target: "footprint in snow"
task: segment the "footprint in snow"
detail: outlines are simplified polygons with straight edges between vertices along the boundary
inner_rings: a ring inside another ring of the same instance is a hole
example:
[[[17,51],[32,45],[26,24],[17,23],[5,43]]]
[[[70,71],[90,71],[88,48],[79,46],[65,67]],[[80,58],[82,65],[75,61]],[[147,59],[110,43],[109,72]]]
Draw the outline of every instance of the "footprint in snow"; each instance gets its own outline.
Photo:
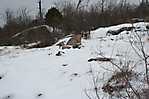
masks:
[[[71,82],[74,78],[75,77],[79,77],[81,76],[77,73],[75,73],[71,74],[72,79],[71,77],[70,80]]]
[[[50,56],[53,54],[51,53],[47,54]]]
[[[74,73],[70,76],[75,77],[80,75],[78,73]]]
[[[0,80],[4,77],[0,76]]]
[[[4,74],[0,75],[0,79],[1,81],[4,77]]]
[[[62,64],[63,68],[64,67],[68,66],[68,64]]]
[[[40,92],[38,95],[37,93],[37,97],[39,97],[43,96],[42,92],[41,94]]]
[[[44,96],[44,94],[42,93],[38,93],[36,96],[36,98],[40,98]]]
[[[14,99],[14,95],[12,94],[2,97],[2,99]]]

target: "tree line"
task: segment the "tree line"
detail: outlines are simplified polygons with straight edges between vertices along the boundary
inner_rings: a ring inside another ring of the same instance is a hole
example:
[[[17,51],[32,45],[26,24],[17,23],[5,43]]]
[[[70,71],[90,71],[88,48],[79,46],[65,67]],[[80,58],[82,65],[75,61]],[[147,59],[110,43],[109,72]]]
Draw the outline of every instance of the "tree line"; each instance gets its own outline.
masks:
[[[0,27],[0,43],[4,42],[9,40],[10,37],[21,31],[30,27],[46,24],[52,27],[53,27],[53,32],[56,33],[58,29],[59,30],[65,35],[72,33],[78,33],[82,31],[88,31],[93,30],[97,28],[102,27],[114,25],[122,23],[131,22],[129,21],[133,18],[140,18],[146,20],[144,21],[149,21],[149,4],[147,3],[141,2],[137,5],[131,4],[125,0],[119,0],[121,1],[117,2],[114,0],[97,0],[97,3],[91,4],[90,5],[89,0],[79,0],[79,2],[65,1],[59,1],[55,2],[55,6],[50,8],[46,13],[42,12],[43,18],[43,20],[40,19],[38,14],[37,17],[33,19],[32,16],[27,8],[21,8],[15,12],[9,9],[6,10],[4,14],[5,21],[5,25],[2,27]]]

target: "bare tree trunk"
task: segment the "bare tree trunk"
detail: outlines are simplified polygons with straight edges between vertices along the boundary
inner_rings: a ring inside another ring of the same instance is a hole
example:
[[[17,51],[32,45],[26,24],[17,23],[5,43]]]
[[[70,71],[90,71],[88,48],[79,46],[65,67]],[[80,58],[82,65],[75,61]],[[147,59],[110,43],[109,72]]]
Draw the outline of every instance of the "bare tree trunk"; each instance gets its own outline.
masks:
[[[103,13],[104,12],[105,4],[105,0],[101,0],[101,12]]]
[[[91,1],[89,0],[79,0],[77,4],[77,5],[76,9],[78,10],[79,8],[83,8],[88,6],[88,3]],[[81,6],[80,7],[80,5],[81,5]]]
[[[42,0],[39,0],[38,4],[39,6],[39,18],[40,20],[39,21],[41,25],[43,23],[43,19],[42,10]]]
[[[80,5],[83,0],[79,0],[77,4],[76,10],[77,8],[77,11]]]
[[[6,24],[7,24],[11,23],[14,19],[15,18],[14,13],[14,12],[9,9],[6,9],[5,13],[4,18],[6,22]]]

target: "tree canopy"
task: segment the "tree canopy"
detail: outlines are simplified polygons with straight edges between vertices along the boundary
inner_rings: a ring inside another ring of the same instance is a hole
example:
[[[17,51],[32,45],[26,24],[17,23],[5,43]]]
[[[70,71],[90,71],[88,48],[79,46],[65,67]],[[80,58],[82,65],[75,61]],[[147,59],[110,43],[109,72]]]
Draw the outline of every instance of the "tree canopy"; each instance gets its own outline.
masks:
[[[60,27],[60,25],[62,21],[62,15],[58,9],[54,7],[50,8],[52,9],[49,9],[45,16],[47,24],[50,26],[54,27],[52,28],[57,28],[59,25]]]

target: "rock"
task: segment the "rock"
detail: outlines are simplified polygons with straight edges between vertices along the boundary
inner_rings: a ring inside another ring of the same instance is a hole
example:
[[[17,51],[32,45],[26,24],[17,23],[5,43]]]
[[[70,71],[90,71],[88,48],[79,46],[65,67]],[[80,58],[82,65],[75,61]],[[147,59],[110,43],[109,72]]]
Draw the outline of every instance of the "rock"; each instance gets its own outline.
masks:
[[[72,47],[69,45],[64,45],[63,44],[62,49],[70,49]]]
[[[71,46],[77,45],[81,45],[81,34],[77,34],[73,35],[71,39],[68,41],[66,45],[73,45]]]
[[[100,61],[107,62],[112,60],[112,58],[106,58],[99,57],[95,58],[92,58],[87,61],[89,62],[96,61]]]
[[[60,47],[58,48],[60,48],[65,45],[63,41],[55,45],[58,46]]]
[[[57,51],[59,52],[55,55],[58,56],[60,56],[65,53],[61,51]]]
[[[15,45],[23,45],[23,47],[28,48],[37,48],[50,46],[55,43],[56,43],[56,39],[59,38],[58,35],[58,33],[54,33],[50,31],[50,27],[46,25],[40,25],[42,26],[38,26],[27,29],[21,32],[16,34],[13,37],[12,35],[11,42]],[[32,46],[27,46],[30,45],[31,45],[32,43]]]
[[[82,32],[82,37],[85,39],[89,39],[90,37],[90,31],[85,31],[87,32]]]
[[[144,19],[140,18],[132,18],[131,21],[131,23],[144,22]]]
[[[132,31],[130,30],[134,29],[134,27],[123,27],[117,30],[111,30],[107,31],[107,34],[106,35],[110,34],[113,35],[117,35],[124,31]]]
[[[149,30],[149,25],[147,25],[146,28],[147,29]]]
[[[73,48],[76,48],[80,49],[80,47],[81,49],[80,44],[77,44],[73,45]]]

